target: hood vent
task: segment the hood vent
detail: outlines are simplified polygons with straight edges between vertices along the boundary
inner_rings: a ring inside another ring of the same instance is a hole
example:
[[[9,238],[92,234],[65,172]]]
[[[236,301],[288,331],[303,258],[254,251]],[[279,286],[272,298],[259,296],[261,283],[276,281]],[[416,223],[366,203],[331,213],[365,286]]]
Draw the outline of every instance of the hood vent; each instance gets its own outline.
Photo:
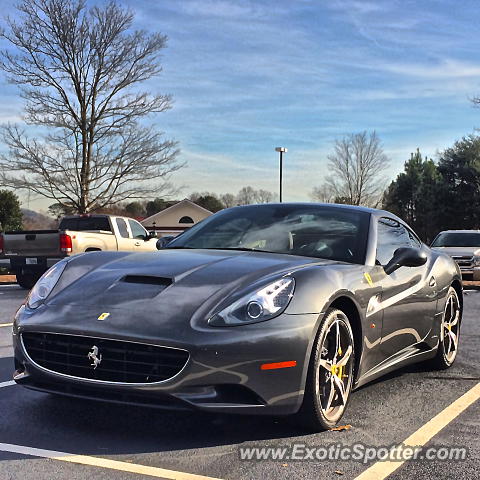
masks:
[[[127,283],[135,284],[152,285],[166,287],[172,284],[172,279],[170,278],[152,276],[140,275],[128,275],[123,277],[121,281]]]
[[[159,277],[151,275],[126,275],[113,284],[102,296],[101,304],[120,304],[134,300],[150,299],[155,297],[173,283],[172,278]]]

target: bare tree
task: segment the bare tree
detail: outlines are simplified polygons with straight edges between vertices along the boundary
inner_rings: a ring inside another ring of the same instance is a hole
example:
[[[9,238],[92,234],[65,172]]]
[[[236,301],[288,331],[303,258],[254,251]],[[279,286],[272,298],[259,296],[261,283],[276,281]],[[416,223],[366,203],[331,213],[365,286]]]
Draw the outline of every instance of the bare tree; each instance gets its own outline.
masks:
[[[255,192],[256,200],[259,203],[271,203],[275,201],[277,196],[273,193],[269,191],[261,189],[260,189]]]
[[[235,195],[234,195],[230,193],[224,193],[226,194],[221,194],[219,198],[225,208],[229,208],[237,205],[236,199]]]
[[[269,191],[261,189],[256,190],[250,186],[246,186],[241,189],[238,193],[235,200],[237,205],[245,205],[257,203],[269,203],[274,202],[277,198],[275,194]]]
[[[314,187],[310,195],[313,200],[323,203],[331,203],[335,201],[335,193],[333,189],[329,184],[324,183],[318,187]]]
[[[25,119],[28,124],[37,126],[43,135],[42,140],[28,138],[23,129],[9,124],[3,128],[4,141],[9,148],[9,154],[0,157],[0,183],[17,189],[23,188],[80,212],[86,212],[129,199],[140,198],[157,194],[168,185],[168,175],[182,166],[176,161],[177,149],[176,142],[165,140],[160,132],[142,122],[146,115],[165,111],[171,107],[170,96],[149,94],[138,90],[139,85],[161,73],[160,54],[166,45],[166,36],[132,30],[134,14],[113,2],[88,9],[84,0],[22,0],[18,6],[18,16],[7,20],[7,28],[0,35],[10,43],[11,48],[1,52],[0,66],[7,74],[10,82],[19,86],[25,101]]]
[[[252,204],[256,203],[256,191],[250,186],[246,186],[248,187],[243,187],[238,193],[236,198],[238,206],[239,205],[245,205]]]
[[[363,132],[355,134],[351,134],[335,142],[334,153],[328,157],[328,169],[331,174],[326,177],[324,189],[330,189],[334,194],[335,200],[340,199],[344,204],[375,206],[379,203],[386,184],[383,175],[389,164],[389,159],[384,153],[379,138],[375,132],[369,133]]]

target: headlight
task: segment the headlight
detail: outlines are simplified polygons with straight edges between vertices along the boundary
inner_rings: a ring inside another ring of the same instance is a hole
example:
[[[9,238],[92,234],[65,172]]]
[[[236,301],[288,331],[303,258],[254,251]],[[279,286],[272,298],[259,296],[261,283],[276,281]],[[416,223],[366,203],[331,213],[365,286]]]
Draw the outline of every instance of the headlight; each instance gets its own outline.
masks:
[[[480,264],[480,256],[475,256],[477,255],[473,256],[473,263],[475,266],[479,266]]]
[[[209,319],[208,323],[212,326],[231,326],[259,322],[273,318],[281,314],[287,307],[293,295],[295,284],[294,278],[289,277],[285,277],[266,286],[257,291],[244,296]]]
[[[67,263],[66,259],[57,263],[46,272],[41,277],[30,292],[27,299],[27,304],[29,308],[34,309],[44,302],[51,292],[57,283],[65,268]]]

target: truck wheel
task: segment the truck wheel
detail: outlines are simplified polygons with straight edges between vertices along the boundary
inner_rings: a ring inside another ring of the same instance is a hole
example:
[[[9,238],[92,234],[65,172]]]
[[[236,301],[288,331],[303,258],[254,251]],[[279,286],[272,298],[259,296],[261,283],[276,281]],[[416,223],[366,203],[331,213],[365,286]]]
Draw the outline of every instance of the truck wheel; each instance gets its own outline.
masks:
[[[23,274],[21,273],[17,273],[16,276],[17,282],[22,288],[30,290],[35,284],[39,277],[36,275],[32,273],[27,273]]]

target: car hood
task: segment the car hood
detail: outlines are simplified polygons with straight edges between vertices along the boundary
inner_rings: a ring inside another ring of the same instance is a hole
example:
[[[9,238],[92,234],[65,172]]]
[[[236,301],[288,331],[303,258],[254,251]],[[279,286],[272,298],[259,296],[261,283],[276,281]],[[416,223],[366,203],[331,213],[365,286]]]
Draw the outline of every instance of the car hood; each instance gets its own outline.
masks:
[[[93,306],[107,310],[111,308],[141,311],[145,310],[166,312],[170,315],[191,315],[204,304],[217,304],[235,291],[243,289],[254,283],[288,273],[307,266],[333,264],[333,261],[278,254],[217,250],[170,250],[166,249],[155,253],[131,254],[119,253],[115,255],[100,252],[96,254],[87,253],[77,260],[71,261],[48,301],[48,305],[64,305]]]
[[[480,247],[433,247],[434,250],[440,251],[445,253],[451,256],[471,256],[475,255],[480,256]]]

